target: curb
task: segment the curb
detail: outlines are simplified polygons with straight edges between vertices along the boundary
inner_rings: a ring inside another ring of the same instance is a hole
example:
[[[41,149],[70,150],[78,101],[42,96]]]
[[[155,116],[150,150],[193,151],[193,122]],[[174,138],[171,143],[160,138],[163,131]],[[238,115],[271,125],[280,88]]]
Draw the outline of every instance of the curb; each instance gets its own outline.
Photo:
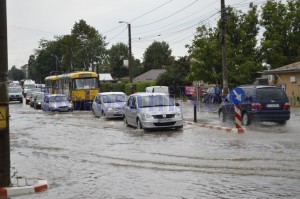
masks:
[[[236,128],[224,127],[215,125],[207,124],[200,124],[188,121],[185,121],[185,123],[190,124],[198,125],[200,127],[212,129],[219,130],[231,133],[244,133],[246,132],[245,128]]]
[[[0,188],[0,198],[3,197],[15,196],[28,194],[41,192],[48,189],[48,187],[47,180],[37,180],[37,183],[33,186],[14,187]]]

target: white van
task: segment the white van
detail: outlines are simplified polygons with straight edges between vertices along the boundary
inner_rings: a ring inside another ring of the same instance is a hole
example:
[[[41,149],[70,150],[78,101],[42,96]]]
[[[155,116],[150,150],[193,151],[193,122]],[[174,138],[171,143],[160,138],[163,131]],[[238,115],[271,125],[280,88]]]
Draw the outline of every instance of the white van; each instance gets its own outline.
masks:
[[[149,86],[151,87],[146,87],[145,92],[150,93],[163,93],[167,95],[169,95],[169,90],[168,86]]]

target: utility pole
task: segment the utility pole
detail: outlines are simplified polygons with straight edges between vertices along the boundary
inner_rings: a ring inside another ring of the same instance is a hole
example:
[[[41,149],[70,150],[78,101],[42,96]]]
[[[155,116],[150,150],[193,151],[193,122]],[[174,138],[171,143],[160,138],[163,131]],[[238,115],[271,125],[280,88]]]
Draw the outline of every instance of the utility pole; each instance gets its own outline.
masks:
[[[129,73],[130,79],[130,83],[132,83],[132,56],[131,41],[131,25],[132,24],[128,23],[128,34],[129,42],[128,40],[129,48],[129,56],[128,63]]]
[[[0,58],[0,94],[1,92],[0,99],[0,187],[6,187],[10,185],[10,150],[9,129],[9,109],[8,102],[7,85],[8,63],[7,35],[7,27],[6,4],[6,0],[0,0]]]
[[[128,67],[129,71],[130,83],[132,83],[132,56],[131,41],[131,24],[129,22],[123,21],[119,21],[119,23],[125,23],[127,24],[128,32],[128,49],[129,47],[128,54]]]
[[[221,35],[222,53],[222,62],[223,80],[223,94],[226,95],[227,95],[229,91],[228,90],[228,76],[227,61],[226,56],[227,58],[226,40],[226,17],[225,0],[221,0],[221,27],[222,31]]]

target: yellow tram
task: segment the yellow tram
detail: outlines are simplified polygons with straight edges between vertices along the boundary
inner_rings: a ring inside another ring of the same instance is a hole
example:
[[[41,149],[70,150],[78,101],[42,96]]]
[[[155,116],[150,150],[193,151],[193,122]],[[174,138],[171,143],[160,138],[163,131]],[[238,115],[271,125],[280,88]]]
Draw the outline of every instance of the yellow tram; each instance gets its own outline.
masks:
[[[49,76],[45,78],[45,92],[49,94],[58,94],[58,76],[56,75],[51,75],[53,76]]]
[[[69,100],[70,99],[73,103],[75,111],[76,110],[90,110],[91,108],[92,103],[99,90],[98,87],[98,75],[94,72],[83,71],[81,72],[74,72],[66,74],[58,75],[58,92],[61,94],[65,94]]]

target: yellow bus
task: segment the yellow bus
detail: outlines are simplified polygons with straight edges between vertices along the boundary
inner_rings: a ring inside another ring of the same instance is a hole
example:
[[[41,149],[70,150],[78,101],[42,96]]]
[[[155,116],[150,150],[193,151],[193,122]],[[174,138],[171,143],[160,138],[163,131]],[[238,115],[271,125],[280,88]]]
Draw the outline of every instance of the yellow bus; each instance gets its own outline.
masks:
[[[81,72],[74,72],[66,74],[58,75],[58,91],[60,94],[64,94],[66,95],[68,99],[72,101],[74,106],[74,110],[91,110],[91,106],[93,101],[99,90],[98,87],[98,81],[99,83],[98,75],[94,72],[83,71]]]
[[[53,76],[49,76],[45,78],[45,92],[49,94],[58,94],[58,76],[56,75],[51,75]]]

